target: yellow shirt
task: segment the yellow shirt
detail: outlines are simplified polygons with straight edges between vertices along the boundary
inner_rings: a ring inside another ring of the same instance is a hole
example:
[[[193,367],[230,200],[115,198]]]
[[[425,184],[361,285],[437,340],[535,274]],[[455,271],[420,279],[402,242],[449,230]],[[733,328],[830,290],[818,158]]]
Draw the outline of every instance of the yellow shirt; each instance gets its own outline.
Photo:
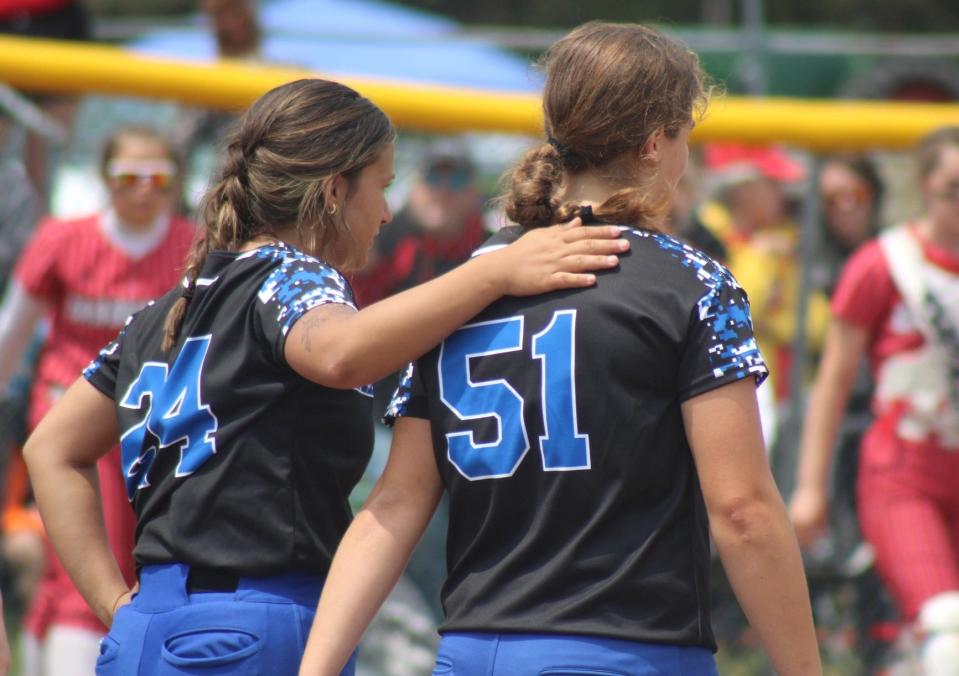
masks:
[[[788,384],[792,349],[796,332],[796,316],[801,280],[801,269],[798,257],[798,226],[788,222],[765,229],[748,237],[737,232],[733,227],[728,210],[717,202],[708,202],[699,209],[700,222],[723,244],[727,252],[727,266],[748,294],[756,339],[775,379],[777,394],[784,395]],[[818,352],[821,348],[829,316],[828,298],[820,291],[813,291],[808,300],[806,322],[806,341],[811,352]]]

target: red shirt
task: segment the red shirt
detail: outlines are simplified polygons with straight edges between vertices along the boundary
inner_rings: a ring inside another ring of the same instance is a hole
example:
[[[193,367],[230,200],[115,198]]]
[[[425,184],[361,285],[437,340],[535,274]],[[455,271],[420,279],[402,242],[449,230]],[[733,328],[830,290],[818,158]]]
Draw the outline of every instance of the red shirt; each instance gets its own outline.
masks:
[[[866,329],[869,333],[868,352],[873,377],[878,377],[883,364],[895,355],[922,349],[926,341],[894,283],[888,263],[878,240],[872,240],[858,250],[844,267],[831,302],[833,316]],[[959,256],[922,239],[916,228],[912,227],[911,234],[919,239],[926,262],[956,275],[956,281],[959,285]],[[875,400],[874,407],[879,418],[899,415],[900,407]]]
[[[39,362],[31,396],[30,427],[34,427],[51,406],[59,391],[72,383],[103,346],[115,338],[128,316],[151,300],[167,292],[182,277],[186,255],[197,231],[191,222],[173,216],[165,235],[158,245],[141,257],[135,258],[115,245],[101,230],[99,214],[76,220],[47,220],[41,224],[19,260],[13,275],[29,294],[48,303],[51,308],[51,324]]]

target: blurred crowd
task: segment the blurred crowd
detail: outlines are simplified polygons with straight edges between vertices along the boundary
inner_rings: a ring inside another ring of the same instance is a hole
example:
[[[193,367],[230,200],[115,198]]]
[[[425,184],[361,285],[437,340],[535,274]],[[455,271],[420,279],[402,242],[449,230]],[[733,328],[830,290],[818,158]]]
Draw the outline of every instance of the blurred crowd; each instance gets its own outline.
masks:
[[[910,644],[928,616],[922,609],[950,580],[948,572],[919,570],[940,582],[918,591],[901,581],[918,568],[897,553],[911,528],[937,528],[936,508],[948,515],[939,545],[959,551],[954,451],[959,445],[957,382],[959,287],[959,130],[945,130],[911,154],[813,156],[789,149],[724,143],[696,147],[668,222],[656,225],[727,265],[749,295],[757,339],[773,375],[759,391],[764,432],[772,462],[806,552],[814,605],[826,649],[847,660],[848,673],[893,673],[911,660]],[[141,125],[113,129],[95,163],[106,200],[95,213],[66,219],[48,213],[59,165],[50,127],[75,137],[75,101],[45,96],[24,102],[34,116],[0,103],[0,389],[0,454],[3,470],[2,582],[8,626],[21,675],[70,674],[96,654],[101,627],[79,598],[46,542],[17,449],[42,414],[135,309],[176,283],[193,231],[183,191],[190,150],[218,142],[230,125],[229,115],[183,109],[165,134]],[[351,280],[359,302],[366,305],[443,273],[465,260],[504,220],[490,200],[496,177],[474,137],[445,137],[413,141],[403,200],[392,223],[380,234],[366,268]],[[443,508],[367,638],[359,673],[416,674],[431,668],[444,568]],[[81,5],[69,0],[36,0],[12,9],[0,4],[0,32],[78,39],[90,38]],[[258,60],[259,28],[247,0],[202,0],[222,57]],[[132,578],[133,521],[114,456],[100,471],[107,521],[119,563]],[[748,645],[748,631],[721,584],[715,598],[717,633],[727,646]],[[889,470],[935,484],[917,492],[945,498],[924,505],[887,474]],[[913,448],[946,455],[932,464],[906,467],[901,454]],[[370,478],[385,462],[390,432],[380,426]],[[907,515],[877,505],[877,495],[910,503]],[[375,388],[381,411],[393,385],[388,379]],[[917,292],[899,277],[923,280]]]

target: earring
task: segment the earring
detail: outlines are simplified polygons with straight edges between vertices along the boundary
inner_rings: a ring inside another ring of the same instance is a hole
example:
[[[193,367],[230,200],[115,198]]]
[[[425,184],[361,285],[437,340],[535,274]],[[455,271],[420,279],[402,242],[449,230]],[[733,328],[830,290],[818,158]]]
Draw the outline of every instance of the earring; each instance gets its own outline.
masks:
[[[336,214],[337,210],[337,204],[333,204],[328,208],[328,212],[331,216]]]

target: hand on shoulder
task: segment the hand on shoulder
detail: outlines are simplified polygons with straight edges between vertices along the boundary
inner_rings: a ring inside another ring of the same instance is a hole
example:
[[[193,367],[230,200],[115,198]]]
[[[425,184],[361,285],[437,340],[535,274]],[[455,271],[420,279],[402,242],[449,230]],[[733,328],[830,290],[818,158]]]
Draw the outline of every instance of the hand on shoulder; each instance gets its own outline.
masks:
[[[486,255],[496,266],[496,274],[501,280],[504,294],[517,296],[534,295],[564,288],[590,287],[597,280],[592,272],[613,268],[619,264],[618,256],[629,249],[629,242],[621,237],[622,229],[614,225],[583,226],[581,219],[577,218],[567,224],[531,229],[509,246]]]

